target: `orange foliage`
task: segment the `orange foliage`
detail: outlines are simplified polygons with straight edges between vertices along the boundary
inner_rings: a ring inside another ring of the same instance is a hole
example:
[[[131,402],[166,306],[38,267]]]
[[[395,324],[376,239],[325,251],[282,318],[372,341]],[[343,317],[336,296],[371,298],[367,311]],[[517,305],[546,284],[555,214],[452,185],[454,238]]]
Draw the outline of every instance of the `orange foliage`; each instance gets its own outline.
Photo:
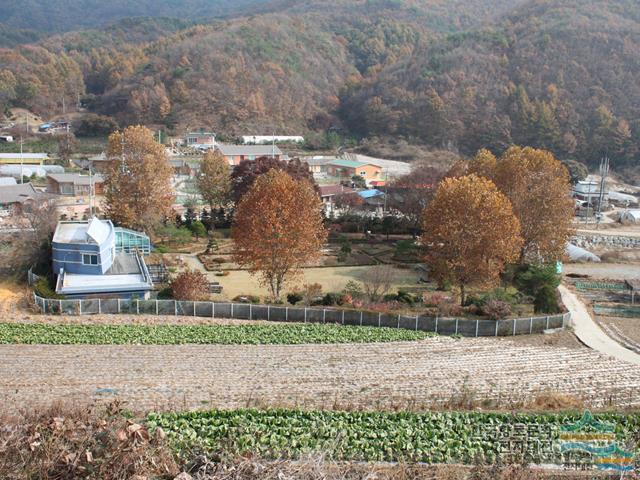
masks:
[[[259,274],[264,284],[268,286],[274,298],[279,298],[285,282],[293,277],[303,265],[319,257],[327,236],[323,223],[322,204],[319,197],[311,183],[305,180],[295,180],[283,171],[272,169],[257,178],[253,186],[242,198],[237,208],[232,230],[232,236],[235,243],[235,261],[254,274]]]

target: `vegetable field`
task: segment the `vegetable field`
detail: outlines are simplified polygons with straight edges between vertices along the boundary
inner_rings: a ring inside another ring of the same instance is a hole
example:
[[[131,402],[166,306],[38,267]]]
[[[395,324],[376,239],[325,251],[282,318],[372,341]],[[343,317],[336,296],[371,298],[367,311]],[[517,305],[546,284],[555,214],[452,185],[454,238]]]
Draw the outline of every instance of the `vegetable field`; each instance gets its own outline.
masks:
[[[0,324],[0,344],[27,344],[60,345],[85,344],[92,345],[128,345],[132,344],[151,345],[206,344],[232,345],[305,344],[369,343],[422,340],[435,335],[431,333],[399,329],[366,327],[343,326],[328,324],[296,324],[284,325],[276,324],[266,325],[258,324],[236,325],[60,325],[38,324]]]
[[[147,423],[152,429],[161,427],[179,451],[202,450],[208,452],[223,451],[236,454],[253,454],[276,458],[295,458],[307,453],[321,452],[336,460],[391,461],[415,461],[429,463],[473,462],[479,458],[492,462],[516,451],[519,458],[510,458],[533,463],[555,462],[561,457],[558,442],[561,427],[578,422],[583,414],[524,414],[462,413],[458,412],[398,413],[273,410],[235,410],[225,411],[155,414],[148,415]],[[634,415],[600,414],[595,416],[598,421],[605,421],[615,425],[615,433],[621,445],[640,429],[640,416]]]

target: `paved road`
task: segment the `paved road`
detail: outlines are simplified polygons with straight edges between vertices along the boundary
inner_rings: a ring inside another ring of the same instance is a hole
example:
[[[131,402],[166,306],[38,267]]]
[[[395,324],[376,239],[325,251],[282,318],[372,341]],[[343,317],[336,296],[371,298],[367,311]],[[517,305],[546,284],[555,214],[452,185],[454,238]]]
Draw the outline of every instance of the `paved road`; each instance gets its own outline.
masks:
[[[597,324],[593,319],[583,302],[572,292],[566,286],[560,286],[560,291],[564,304],[572,314],[572,323],[576,336],[587,346],[599,352],[636,365],[640,365],[640,355],[623,347],[607,335]]]
[[[293,406],[327,408],[424,408],[462,397],[498,401],[503,405],[531,400],[540,392],[547,390],[575,395],[584,399],[589,407],[640,406],[640,368],[582,347],[573,348],[521,345],[506,340],[486,339],[455,340],[444,336],[419,342],[353,345],[243,346],[44,346],[0,345],[0,409],[11,410],[34,404],[47,404],[54,400],[81,402],[119,398],[135,410],[155,409],[234,408],[250,406]]]

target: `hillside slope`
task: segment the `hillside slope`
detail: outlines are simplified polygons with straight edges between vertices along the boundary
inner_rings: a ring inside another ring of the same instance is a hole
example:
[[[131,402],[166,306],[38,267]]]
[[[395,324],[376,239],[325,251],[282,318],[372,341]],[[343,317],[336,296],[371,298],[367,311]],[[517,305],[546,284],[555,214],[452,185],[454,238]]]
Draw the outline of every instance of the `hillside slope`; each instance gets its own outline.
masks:
[[[477,31],[451,35],[440,41],[420,49],[367,81],[352,86],[342,97],[342,115],[350,128],[363,135],[405,135],[435,146],[454,146],[468,154],[484,146],[500,149],[511,143],[526,144],[551,149],[563,157],[579,157],[595,163],[604,153],[614,157],[619,164],[636,163],[640,138],[640,85],[637,81],[640,70],[640,5],[628,0],[601,2],[590,0],[537,0],[528,3],[494,25]]]

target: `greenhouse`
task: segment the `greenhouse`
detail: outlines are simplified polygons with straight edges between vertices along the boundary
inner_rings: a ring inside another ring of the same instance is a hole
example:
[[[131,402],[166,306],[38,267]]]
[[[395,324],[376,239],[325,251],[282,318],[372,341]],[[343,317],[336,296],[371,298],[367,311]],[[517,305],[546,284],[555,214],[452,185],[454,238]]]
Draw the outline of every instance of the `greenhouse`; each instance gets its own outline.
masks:
[[[151,245],[150,238],[143,233],[123,228],[115,228],[116,238],[116,252],[131,253],[138,251],[144,255],[149,255],[151,251]]]

